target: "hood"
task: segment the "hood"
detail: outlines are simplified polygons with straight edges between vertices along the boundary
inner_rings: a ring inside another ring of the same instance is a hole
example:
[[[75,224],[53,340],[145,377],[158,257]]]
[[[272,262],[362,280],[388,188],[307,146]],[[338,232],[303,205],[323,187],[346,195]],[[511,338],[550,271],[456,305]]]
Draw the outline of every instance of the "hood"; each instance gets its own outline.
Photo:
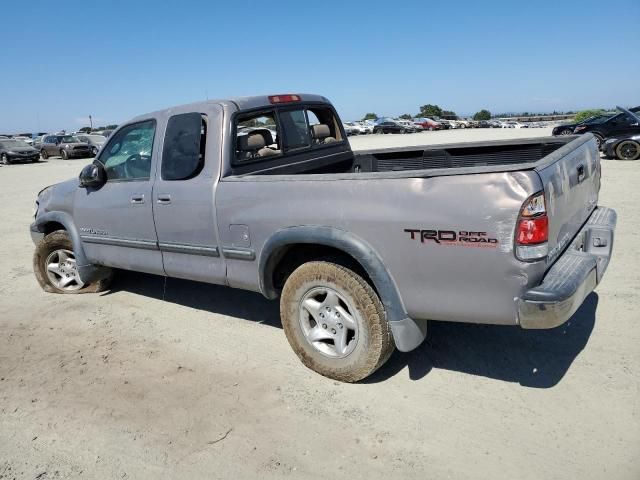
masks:
[[[37,153],[37,150],[30,146],[25,146],[23,147],[19,147],[7,148],[7,151],[17,152],[24,153]]]

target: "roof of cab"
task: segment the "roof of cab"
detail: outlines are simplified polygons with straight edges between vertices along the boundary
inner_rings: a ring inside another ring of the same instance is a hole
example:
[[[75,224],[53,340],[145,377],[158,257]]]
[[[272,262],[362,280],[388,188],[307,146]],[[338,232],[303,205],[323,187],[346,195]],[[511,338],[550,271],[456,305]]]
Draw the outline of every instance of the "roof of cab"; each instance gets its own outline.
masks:
[[[238,97],[223,99],[216,99],[196,102],[167,108],[137,116],[130,121],[137,121],[141,119],[152,117],[159,117],[165,114],[178,109],[183,110],[187,110],[200,111],[205,105],[218,104],[227,107],[231,107],[238,110],[246,110],[263,107],[268,107],[272,105],[269,99],[270,96],[277,95],[289,95],[287,94],[275,94],[271,95],[266,95],[243,97]],[[311,94],[300,94],[296,93],[300,98],[300,102],[318,102],[331,104],[327,97]]]

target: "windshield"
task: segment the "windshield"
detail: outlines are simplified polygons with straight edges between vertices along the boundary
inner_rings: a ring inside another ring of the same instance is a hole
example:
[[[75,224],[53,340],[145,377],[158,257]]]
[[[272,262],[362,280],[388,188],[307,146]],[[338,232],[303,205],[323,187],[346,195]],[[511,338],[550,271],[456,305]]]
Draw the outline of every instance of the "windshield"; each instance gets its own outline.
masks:
[[[61,143],[80,143],[80,141],[77,137],[69,135],[65,136],[64,136],[60,138]]]
[[[29,145],[25,142],[21,140],[17,140],[14,139],[10,140],[0,140],[0,144],[7,148],[24,147],[29,147]]]

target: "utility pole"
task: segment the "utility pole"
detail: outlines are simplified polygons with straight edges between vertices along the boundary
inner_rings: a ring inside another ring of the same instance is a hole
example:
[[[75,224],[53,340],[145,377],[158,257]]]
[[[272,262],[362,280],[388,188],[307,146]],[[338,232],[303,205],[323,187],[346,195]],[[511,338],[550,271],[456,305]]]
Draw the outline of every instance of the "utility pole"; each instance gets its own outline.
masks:
[[[91,131],[93,130],[92,117],[93,116],[89,115],[90,125]]]

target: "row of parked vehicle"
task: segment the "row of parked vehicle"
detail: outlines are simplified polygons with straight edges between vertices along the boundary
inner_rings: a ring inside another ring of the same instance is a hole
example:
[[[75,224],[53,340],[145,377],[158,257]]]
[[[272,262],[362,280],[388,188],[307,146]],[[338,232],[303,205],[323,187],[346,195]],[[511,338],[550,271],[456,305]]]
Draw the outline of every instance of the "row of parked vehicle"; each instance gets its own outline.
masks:
[[[63,159],[80,158],[90,158],[95,157],[111,131],[90,133],[78,132],[74,134],[45,134],[39,135],[34,138],[22,135],[14,136],[0,136],[0,162],[5,165],[17,162],[37,162],[40,158],[45,159],[58,156]]]
[[[594,135],[600,149],[607,158],[614,158],[624,160],[635,160],[640,159],[640,106],[629,109],[617,106],[617,111],[594,116],[578,123],[569,123],[556,126],[552,132],[554,136],[590,133]]]
[[[411,120],[386,117],[375,119],[375,121],[371,120],[356,122],[347,122],[343,124],[347,135],[358,135],[374,133],[378,134],[397,133],[412,133],[424,131],[473,128],[533,128],[547,126],[546,122],[534,122],[526,123],[514,121],[488,120],[483,120],[479,121],[462,119],[453,120],[445,119],[434,119],[426,117],[418,117]]]

